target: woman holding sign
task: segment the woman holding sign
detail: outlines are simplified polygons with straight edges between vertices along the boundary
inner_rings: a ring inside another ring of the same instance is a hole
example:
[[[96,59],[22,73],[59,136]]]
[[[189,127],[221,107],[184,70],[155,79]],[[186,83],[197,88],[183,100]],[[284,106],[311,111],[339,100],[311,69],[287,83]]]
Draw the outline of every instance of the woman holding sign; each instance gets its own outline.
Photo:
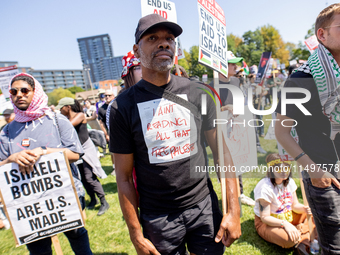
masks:
[[[102,168],[98,158],[92,155],[97,155],[95,147],[92,141],[89,137],[87,126],[87,121],[85,115],[79,102],[73,98],[65,97],[60,100],[56,108],[60,110],[61,114],[67,117],[75,128],[85,153],[83,157],[83,163],[79,164],[78,165],[81,175],[83,184],[91,200],[87,208],[92,210],[98,202],[95,196],[96,194],[100,200],[101,204],[97,215],[99,216],[104,214],[110,207],[105,198],[105,194],[102,186],[97,177],[106,178],[107,176]]]

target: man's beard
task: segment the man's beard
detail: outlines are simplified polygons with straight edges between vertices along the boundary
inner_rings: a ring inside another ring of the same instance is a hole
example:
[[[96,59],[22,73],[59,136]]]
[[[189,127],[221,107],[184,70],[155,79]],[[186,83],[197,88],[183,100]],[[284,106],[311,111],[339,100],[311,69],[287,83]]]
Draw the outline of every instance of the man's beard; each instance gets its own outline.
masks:
[[[173,61],[174,55],[170,50],[162,49],[152,53],[151,56],[144,53],[140,46],[139,51],[141,64],[145,67],[149,69],[162,72],[171,70],[171,69],[173,66]],[[155,56],[162,51],[164,51],[170,54],[171,54],[171,59],[168,59],[160,61],[154,61]]]

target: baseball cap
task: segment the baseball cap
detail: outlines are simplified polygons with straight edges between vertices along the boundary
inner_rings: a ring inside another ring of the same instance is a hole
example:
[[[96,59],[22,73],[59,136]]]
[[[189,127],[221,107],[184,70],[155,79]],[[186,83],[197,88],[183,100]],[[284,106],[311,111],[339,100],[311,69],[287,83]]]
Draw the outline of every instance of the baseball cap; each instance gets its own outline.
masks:
[[[136,29],[135,36],[135,43],[137,44],[146,31],[158,25],[161,25],[166,27],[170,29],[173,33],[175,37],[179,36],[183,31],[181,27],[177,24],[173,22],[171,22],[167,20],[163,17],[157,14],[150,14],[148,15],[143,17],[139,20],[138,25]]]
[[[242,60],[243,62],[243,58],[241,57],[237,57],[232,53],[234,52],[228,51],[227,52],[227,59],[228,63],[232,63],[232,64],[241,62]]]
[[[97,96],[98,95],[106,93],[105,92],[105,90],[104,89],[100,89],[99,88]]]
[[[70,105],[74,105],[75,103],[74,99],[69,97],[65,97],[61,99],[56,107],[57,110],[60,110],[63,106]]]
[[[15,111],[12,109],[6,109],[3,111],[3,115],[9,115]]]

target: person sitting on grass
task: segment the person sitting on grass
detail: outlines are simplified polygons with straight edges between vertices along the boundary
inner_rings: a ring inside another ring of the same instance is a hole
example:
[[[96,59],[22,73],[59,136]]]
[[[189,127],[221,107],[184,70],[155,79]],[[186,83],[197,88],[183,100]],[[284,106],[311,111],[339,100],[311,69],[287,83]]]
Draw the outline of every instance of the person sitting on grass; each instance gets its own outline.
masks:
[[[300,247],[304,245],[309,246],[310,238],[307,221],[304,223],[307,213],[311,214],[310,208],[298,202],[296,192],[297,186],[292,178],[290,161],[282,161],[278,153],[272,153],[265,158],[268,166],[267,177],[263,178],[256,186],[254,190],[256,204],[254,209],[255,215],[255,227],[258,234],[265,240],[285,248],[289,248],[300,245]]]

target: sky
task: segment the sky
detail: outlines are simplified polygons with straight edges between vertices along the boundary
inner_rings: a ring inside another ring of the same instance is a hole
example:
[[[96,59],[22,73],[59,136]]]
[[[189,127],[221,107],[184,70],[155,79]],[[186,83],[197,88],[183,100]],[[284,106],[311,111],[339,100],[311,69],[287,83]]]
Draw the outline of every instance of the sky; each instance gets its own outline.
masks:
[[[78,46],[77,38],[85,37],[103,34],[109,34],[111,38],[114,56],[122,56],[132,49],[135,31],[138,21],[141,17],[141,0],[25,0],[17,0],[13,1],[1,1],[0,10],[1,23],[0,30],[0,61],[18,61],[21,67],[32,67],[36,69],[83,69]],[[332,0],[245,0],[241,1],[223,0],[217,0],[225,13],[227,34],[232,33],[240,37],[247,31],[253,31],[259,27],[269,24],[278,29],[284,41],[296,43],[303,40],[308,31],[312,26],[319,12],[327,6],[337,2]],[[199,43],[199,26],[197,0],[171,0],[175,3],[177,14],[177,22],[183,29],[183,34],[179,37],[185,50],[189,51],[190,47]]]

